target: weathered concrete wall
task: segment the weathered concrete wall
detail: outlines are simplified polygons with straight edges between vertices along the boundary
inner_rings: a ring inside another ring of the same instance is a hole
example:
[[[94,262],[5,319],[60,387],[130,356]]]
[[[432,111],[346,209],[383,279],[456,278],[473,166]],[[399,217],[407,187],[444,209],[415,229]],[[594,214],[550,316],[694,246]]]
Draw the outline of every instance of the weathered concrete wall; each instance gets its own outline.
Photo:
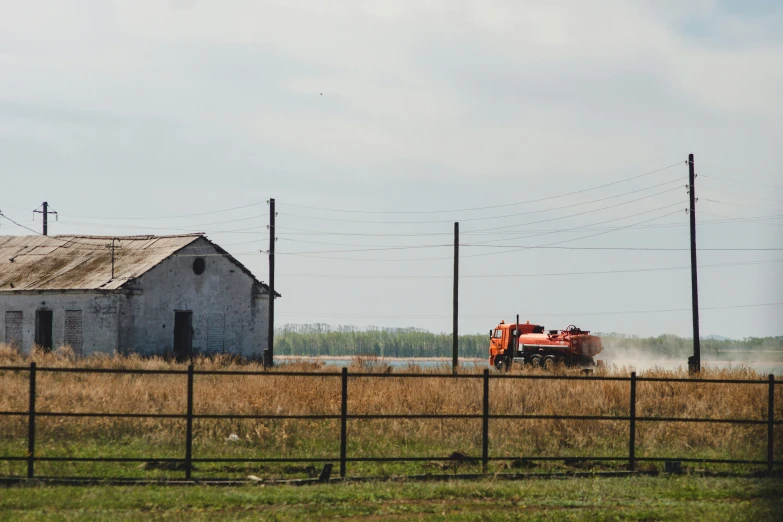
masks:
[[[130,290],[122,293],[61,293],[52,291],[11,294],[0,293],[0,342],[6,341],[5,311],[22,311],[23,334],[21,349],[28,354],[35,340],[36,310],[51,310],[53,314],[53,348],[63,345],[69,337],[66,333],[66,311],[81,310],[82,353],[86,355],[97,352],[112,353],[116,351],[166,355],[173,354],[175,311],[192,311],[192,346],[195,353],[221,352],[260,356],[267,343],[268,294],[261,294],[262,289],[253,278],[224,256],[219,254],[208,241],[201,239],[165,260],[133,282]],[[204,272],[199,275],[194,272],[193,263],[200,256],[205,262]],[[79,314],[69,314],[70,339],[74,334],[74,324],[78,324]]]
[[[247,356],[260,355],[266,346],[267,333],[268,295],[262,295],[253,278],[224,256],[220,255],[206,240],[199,240],[161,263],[137,279],[133,286],[136,291],[123,298],[120,308],[122,325],[120,335],[122,351],[161,354],[173,353],[175,311],[192,311],[193,343],[194,352],[216,352],[239,353]],[[193,269],[193,263],[199,256],[205,260],[205,271],[198,276]]]
[[[6,325],[6,311],[22,311],[22,339],[20,348],[25,354],[30,352],[35,340],[36,310],[48,310],[53,312],[52,336],[53,347],[56,348],[65,344],[65,321],[66,311],[81,311],[82,333],[82,354],[88,354],[98,352],[113,353],[118,341],[118,313],[119,305],[124,296],[112,294],[103,295],[95,293],[58,293],[48,292],[40,293],[0,294],[0,341],[5,341]]]

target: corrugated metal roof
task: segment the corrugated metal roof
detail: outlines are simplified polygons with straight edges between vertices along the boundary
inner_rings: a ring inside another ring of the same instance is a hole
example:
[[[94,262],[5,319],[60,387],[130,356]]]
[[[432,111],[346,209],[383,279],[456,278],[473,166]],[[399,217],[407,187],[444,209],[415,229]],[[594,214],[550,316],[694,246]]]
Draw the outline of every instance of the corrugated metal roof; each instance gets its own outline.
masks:
[[[169,256],[203,236],[199,234],[169,236],[0,236],[0,292],[9,292],[25,290],[111,290],[118,289],[130,279],[138,277],[158,264]],[[111,270],[111,240],[116,238],[115,260],[114,279]]]

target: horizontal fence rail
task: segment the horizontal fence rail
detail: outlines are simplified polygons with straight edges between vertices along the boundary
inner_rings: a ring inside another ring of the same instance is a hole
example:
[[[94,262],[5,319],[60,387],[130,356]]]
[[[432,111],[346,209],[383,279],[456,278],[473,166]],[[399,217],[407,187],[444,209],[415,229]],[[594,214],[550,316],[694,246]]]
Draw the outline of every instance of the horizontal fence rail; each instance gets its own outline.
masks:
[[[560,461],[567,460],[628,462],[628,470],[635,471],[637,462],[661,462],[672,461],[737,465],[765,465],[771,475],[775,466],[783,463],[774,459],[774,428],[783,422],[774,418],[774,400],[775,376],[770,374],[765,380],[639,377],[634,372],[628,377],[585,375],[529,375],[491,374],[487,368],[482,374],[375,373],[349,373],[346,367],[339,372],[195,370],[192,364],[186,370],[145,370],[141,369],[37,367],[34,362],[27,366],[0,366],[0,371],[27,372],[29,376],[29,403],[27,411],[0,411],[0,416],[28,417],[27,456],[2,455],[0,461],[27,462],[27,479],[35,478],[35,462],[89,462],[142,463],[151,461],[183,465],[186,480],[192,480],[192,463],[332,463],[339,460],[341,477],[346,477],[347,463],[376,462],[435,462],[452,461],[453,457],[349,457],[347,453],[347,420],[420,419],[482,420],[482,457],[465,457],[466,462],[481,463],[484,474],[490,461]],[[36,421],[37,417],[88,418],[172,419],[185,421],[185,458],[131,457],[49,457],[36,455]],[[35,404],[38,392],[37,375],[42,372],[53,373],[92,373],[138,375],[171,375],[186,376],[187,407],[185,413],[139,413],[38,411]],[[268,458],[199,458],[193,456],[193,421],[198,419],[340,420],[340,455],[333,458],[272,457]],[[341,385],[340,414],[214,414],[193,412],[194,382],[196,376],[241,376],[339,378]],[[522,420],[527,419],[544,420],[629,422],[628,457],[588,456],[489,456],[489,422],[493,420]],[[533,414],[490,414],[490,380],[567,380],[628,382],[630,389],[629,415],[555,415]],[[473,414],[356,414],[348,412],[348,379],[389,379],[469,379],[482,381],[482,412]],[[767,460],[756,460],[666,457],[636,457],[636,422],[722,423],[767,426]],[[639,382],[734,384],[768,386],[767,419],[694,418],[686,417],[645,417],[636,415],[636,389]]]

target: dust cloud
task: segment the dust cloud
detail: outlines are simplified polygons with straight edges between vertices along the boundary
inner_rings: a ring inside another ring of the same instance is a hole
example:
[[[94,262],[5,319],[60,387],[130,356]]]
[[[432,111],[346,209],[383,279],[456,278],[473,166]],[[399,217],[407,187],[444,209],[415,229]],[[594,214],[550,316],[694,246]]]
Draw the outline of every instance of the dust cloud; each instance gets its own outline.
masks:
[[[693,353],[688,350],[678,350],[674,353],[666,353],[666,349],[662,347],[655,347],[635,346],[635,339],[603,337],[604,350],[595,357],[596,361],[601,361],[608,367],[625,368],[631,371],[639,372],[656,369],[671,370],[682,369],[687,371],[688,363],[688,356]],[[749,368],[761,374],[771,374],[783,375],[783,351],[777,350],[729,350],[715,351],[702,349],[702,367],[719,369],[744,368]]]

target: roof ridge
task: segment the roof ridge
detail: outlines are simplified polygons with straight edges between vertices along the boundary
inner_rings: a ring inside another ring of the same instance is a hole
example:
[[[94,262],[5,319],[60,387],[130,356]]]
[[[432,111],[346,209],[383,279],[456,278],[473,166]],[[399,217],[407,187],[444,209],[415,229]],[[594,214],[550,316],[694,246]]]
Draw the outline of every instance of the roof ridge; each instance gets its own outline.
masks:
[[[206,236],[204,232],[195,232],[194,233],[163,235],[146,234],[140,235],[87,235],[63,234],[53,235],[44,237],[59,238],[70,238],[93,239],[107,239],[120,238],[142,240],[173,238],[198,237]],[[37,237],[35,236],[17,236],[20,237]]]

